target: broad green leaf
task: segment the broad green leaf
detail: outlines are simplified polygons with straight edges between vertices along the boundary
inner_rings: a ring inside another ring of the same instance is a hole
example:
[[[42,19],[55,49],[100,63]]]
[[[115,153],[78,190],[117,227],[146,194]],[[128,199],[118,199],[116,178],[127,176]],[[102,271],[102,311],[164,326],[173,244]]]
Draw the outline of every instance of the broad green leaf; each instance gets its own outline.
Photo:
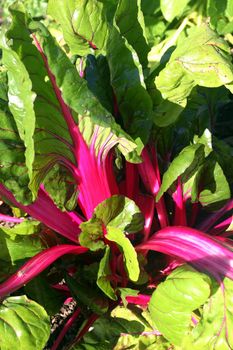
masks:
[[[181,345],[184,337],[189,330],[191,322],[191,315],[193,310],[197,309],[206,302],[210,294],[211,279],[207,275],[200,273],[187,266],[182,266],[173,271],[167,278],[166,280],[158,285],[151,298],[149,305],[149,310],[153,321],[155,325],[163,335],[167,339],[173,344],[177,345]]]
[[[111,82],[116,98],[118,107],[123,119],[124,126],[125,128],[133,138],[137,140],[139,147],[139,155],[142,148],[141,142],[146,143],[148,139],[149,134],[152,124],[152,102],[150,96],[146,90],[144,80],[142,69],[136,53],[128,42],[120,34],[117,28],[113,26],[110,31],[106,47],[106,55],[109,65]]]
[[[175,122],[183,110],[183,107],[179,105],[166,100],[163,100],[156,108],[153,116],[155,124],[160,127],[165,127]]]
[[[159,89],[162,94],[163,98],[180,105],[185,106],[187,102],[187,98],[191,92],[194,86],[217,87],[224,85],[230,89],[233,78],[233,72],[229,48],[226,42],[222,39],[206,25],[202,25],[201,27],[195,27],[186,39],[178,43],[177,47],[172,54],[168,63],[155,80],[157,88]]]
[[[110,278],[112,274],[110,267],[110,247],[106,246],[104,255],[100,262],[99,267],[97,280],[97,284],[98,286],[109,298],[113,300],[117,300],[117,297],[113,288],[111,284]]]
[[[94,50],[102,51],[105,46],[108,33],[108,27],[105,8],[109,3],[96,0],[49,0],[48,9],[48,14],[50,15],[61,25],[66,43],[68,44],[71,50],[72,54],[76,54],[83,56],[94,52]]]
[[[0,260],[7,261],[11,265],[15,265],[24,259],[29,258],[35,255],[40,252],[43,248],[42,244],[39,237],[35,235],[36,236],[24,236],[18,235],[14,238],[9,237],[9,235],[5,233],[5,228],[0,229]]]
[[[50,320],[45,310],[40,305],[24,296],[17,296],[15,297],[10,297],[4,300],[0,306],[0,331],[1,335],[0,342],[0,346],[1,350],[17,349],[22,350],[43,350],[50,335]]]
[[[178,0],[180,1],[174,0],[160,0],[161,12],[162,10],[163,15],[167,21],[172,22],[172,20],[176,17],[180,17],[183,13],[185,9],[185,8],[190,1],[191,0]]]
[[[161,197],[170,187],[178,177],[182,175],[182,182],[186,182],[198,169],[200,164],[202,164],[204,157],[204,145],[200,144],[196,144],[185,147],[171,163],[166,172],[164,173],[161,186],[158,194],[156,200],[158,201]]]
[[[34,106],[35,94],[32,90],[32,84],[28,72],[16,52],[15,52],[4,42],[0,45],[3,53],[2,62],[7,70],[8,84],[8,102],[9,108],[14,118],[18,131],[20,139],[22,140],[25,146],[25,161],[28,172],[29,178],[32,179],[32,170],[34,158],[34,142],[33,138],[35,127],[35,119]]]
[[[107,227],[107,231],[106,238],[111,241],[117,243],[117,244],[122,252],[125,265],[128,273],[129,279],[133,281],[137,281],[139,277],[140,271],[139,264],[137,258],[137,254],[131,242],[130,241],[120,229],[108,225]]]
[[[115,195],[102,202],[95,208],[93,216],[89,221],[83,222],[80,226],[82,231],[79,237],[80,244],[92,250],[96,250],[104,248],[104,244],[103,240],[104,234],[104,230],[108,229],[110,226],[118,229],[126,233],[134,233],[140,231],[143,227],[144,223],[144,219],[142,214],[139,209],[136,205],[133,200],[121,195]]]
[[[117,8],[115,15],[115,20],[117,25],[120,30],[121,35],[125,37],[130,45],[133,47],[137,54],[140,62],[143,68],[147,68],[147,55],[149,51],[149,47],[146,41],[145,34],[145,29],[144,18],[141,9],[141,0],[133,1],[123,0],[119,0]]]
[[[107,313],[109,305],[108,302],[107,298],[103,296],[98,289],[94,288],[89,284],[85,283],[82,281],[78,281],[72,277],[68,275],[67,274],[65,279],[68,286],[71,292],[71,293],[76,300],[79,306],[82,307],[82,312],[83,310],[84,312],[83,307],[88,311],[92,311],[97,314],[102,315]]]
[[[51,287],[51,286],[48,282],[45,276],[41,275],[40,275],[35,278],[32,279],[24,288],[25,291],[28,297],[32,299],[38,303],[42,306],[43,306],[47,313],[51,316],[59,312],[64,299],[60,292]]]
[[[42,58],[32,41],[31,32],[28,28],[28,24],[30,20],[24,11],[24,7],[20,3],[16,3],[10,7],[12,18],[12,23],[7,35],[12,42],[12,49],[17,53],[25,67],[30,77],[32,84],[32,90],[37,94],[34,103],[34,107],[36,118],[36,127],[34,135],[35,152],[35,159],[33,169],[33,178],[30,185],[34,192],[37,192],[39,185],[55,163],[59,163],[64,158],[74,162],[74,159],[70,148],[72,141],[58,102],[47,72]],[[20,183],[20,176],[17,181]]]
[[[80,77],[76,69],[70,61],[63,50],[59,47],[53,38],[44,27],[34,24],[30,26],[36,28],[43,42],[43,47],[48,60],[49,66],[56,79],[56,82],[59,88],[62,92],[62,97],[67,105],[75,112],[80,115],[80,123],[79,127],[82,133],[85,133],[83,127],[89,136],[89,140],[96,125],[99,129],[98,147],[102,146],[100,140],[105,144],[106,138],[106,133],[111,136],[110,140],[112,146],[116,145],[122,154],[127,158],[133,159],[136,146],[131,137],[121,129],[119,125],[115,123],[113,116],[105,109],[94,95],[89,89],[86,81]],[[85,140],[88,144],[87,136],[83,135]],[[105,132],[104,141],[102,139]],[[107,149],[108,144],[104,145]]]
[[[221,286],[215,281],[213,283],[211,296],[204,306],[202,316],[200,321],[194,329],[192,333],[192,349],[197,350],[201,349],[206,350],[231,350],[233,347],[233,335],[231,331],[233,328],[233,283],[229,278],[224,278]]]
[[[195,201],[199,200],[203,206],[209,206],[213,209],[219,209],[222,205],[227,199],[231,198],[231,193],[229,185],[223,171],[221,167],[217,161],[215,156],[213,152],[206,158],[205,162],[196,175],[192,189],[192,200]]]

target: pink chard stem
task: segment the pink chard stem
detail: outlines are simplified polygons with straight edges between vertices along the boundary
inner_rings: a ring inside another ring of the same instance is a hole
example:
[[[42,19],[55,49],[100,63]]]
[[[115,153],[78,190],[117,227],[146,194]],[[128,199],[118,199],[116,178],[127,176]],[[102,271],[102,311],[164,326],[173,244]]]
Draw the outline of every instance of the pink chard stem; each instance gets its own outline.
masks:
[[[83,222],[82,218],[77,214],[73,212],[63,212],[59,209],[56,206],[52,200],[42,186],[40,187],[37,198],[35,202],[29,205],[25,206],[18,202],[10,191],[5,188],[1,183],[0,186],[0,194],[7,199],[14,205],[18,207],[25,212],[37,220],[42,222],[50,228],[59,233],[70,240],[77,243],[78,242],[77,237],[80,232],[79,226],[81,222]]]
[[[197,230],[187,227],[171,226],[163,229],[152,235],[150,239],[146,242],[144,242],[137,247],[137,251],[146,250],[154,250],[183,260],[189,263],[199,270],[207,272],[214,276],[218,274],[228,277],[233,280],[233,252],[228,244],[222,242],[217,239]]]
[[[185,226],[187,225],[186,214],[185,202],[183,196],[183,188],[180,177],[179,177],[177,181],[177,186],[176,191],[173,195],[173,199],[175,204],[175,210],[174,225],[179,226]]]
[[[50,248],[46,249],[36,255],[23,265],[19,270],[0,285],[0,297],[3,298],[20,288],[34,278],[40,273],[44,270],[56,260],[62,256],[66,254],[78,254],[76,255],[83,254],[89,250],[81,246],[69,245],[61,245]]]
[[[159,191],[161,185],[161,181],[159,171],[158,165],[157,158],[154,166],[152,164],[150,156],[148,151],[146,147],[142,152],[143,163],[138,164],[138,167],[139,173],[144,184],[148,192],[156,197]],[[169,222],[166,207],[164,202],[164,198],[162,197],[155,205],[156,207],[158,218],[161,228],[165,227],[169,225]]]

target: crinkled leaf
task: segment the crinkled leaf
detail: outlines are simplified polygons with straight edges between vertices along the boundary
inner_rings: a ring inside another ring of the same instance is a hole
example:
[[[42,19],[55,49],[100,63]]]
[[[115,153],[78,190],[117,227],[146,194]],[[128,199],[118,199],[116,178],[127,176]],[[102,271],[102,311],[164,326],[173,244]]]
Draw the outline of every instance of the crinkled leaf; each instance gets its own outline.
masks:
[[[172,20],[176,17],[180,17],[183,13],[186,7],[190,0],[178,0],[180,1],[174,0],[160,0],[161,12],[162,10],[163,15],[167,21],[172,22]]]
[[[136,53],[126,40],[121,36],[117,28],[113,26],[111,29],[108,39],[106,49],[106,55],[109,65],[112,86],[116,97],[118,107],[123,119],[124,127],[134,138],[138,140],[139,152],[141,151],[141,141],[146,144],[149,134],[152,124],[151,117],[152,119],[152,102],[150,97],[145,88],[144,79],[141,66]]]
[[[105,226],[115,227],[121,230],[126,231],[126,233],[134,233],[140,231],[143,227],[144,223],[144,219],[142,214],[140,210],[134,201],[122,195],[114,195],[98,205],[94,212],[94,216],[99,219],[101,219]]]
[[[101,315],[106,313],[109,307],[107,298],[102,295],[99,290],[94,289],[91,285],[83,282],[84,281],[80,282],[68,275],[67,274],[65,279],[68,286],[71,292],[71,293],[76,300],[79,306],[83,308],[83,307],[86,308],[86,312],[91,310],[95,313]]]
[[[203,25],[200,27],[195,27],[187,38],[179,43],[177,47],[172,54],[168,63],[155,80],[157,88],[159,89],[162,94],[163,98],[167,99],[172,102],[185,106],[189,95],[194,86],[198,85],[208,87],[217,87],[224,85],[231,89],[231,84],[233,80],[233,69],[229,48],[226,42],[222,39],[212,30],[207,25]]]
[[[84,222],[80,225],[81,233],[79,236],[79,243],[83,246],[88,248],[93,251],[97,250],[102,249],[105,247],[103,240],[104,235],[103,230],[103,225],[101,221],[97,218],[93,218],[89,220],[85,222]]]
[[[164,336],[167,339],[177,346],[181,345],[184,337],[188,332],[191,322],[191,313],[205,303],[210,294],[210,290],[211,280],[207,275],[200,273],[187,266],[182,266],[173,271],[167,278],[166,280],[158,285],[151,298],[149,305],[149,310],[153,321],[155,325]]]
[[[137,258],[137,254],[131,242],[130,241],[120,229],[108,225],[107,227],[107,231],[106,238],[110,241],[117,243],[117,244],[122,252],[125,265],[126,268],[128,273],[129,279],[133,281],[137,281],[139,277],[140,271],[139,264]]]
[[[0,331],[1,335],[0,342],[0,346],[1,350],[17,349],[22,350],[28,350],[43,349],[50,335],[50,320],[45,310],[40,305],[24,296],[20,296],[16,297],[12,297],[5,299],[0,307]]]
[[[211,296],[204,306],[202,316],[200,321],[193,331],[192,334],[192,349],[197,350],[201,349],[206,350],[229,350],[233,348],[233,335],[231,331],[233,328],[233,283],[229,278],[224,278],[222,287],[215,281],[213,281],[212,290]]]
[[[13,117],[9,111],[4,112],[0,110],[1,127],[0,132],[0,179],[3,184],[14,194],[17,200],[25,204],[31,203],[32,198],[31,193],[28,187],[29,185],[29,178],[27,170],[25,163],[25,147],[23,143],[20,139],[18,133]]]
[[[108,32],[108,27],[105,8],[108,6],[108,1],[104,2],[96,0],[49,0],[48,13],[50,15],[61,25],[66,43],[68,44],[71,50],[72,54],[76,54],[83,56],[94,52],[94,50],[102,51],[104,49]]]
[[[124,0],[120,0],[115,14],[115,20],[118,27],[120,29],[121,35],[125,37],[130,45],[133,47],[137,54],[140,62],[143,68],[147,68],[147,55],[149,51],[149,47],[146,40],[145,35],[145,29],[144,18],[141,9],[141,0],[133,1]]]
[[[80,244],[93,250],[104,248],[104,243],[102,240],[104,236],[104,230],[110,226],[118,229],[127,233],[132,233],[140,231],[143,228],[144,220],[143,216],[133,200],[121,195],[115,195],[102,202],[95,208],[93,216],[89,221],[86,221],[81,224],[80,227],[82,231],[79,237]]]
[[[100,262],[99,267],[97,280],[97,284],[98,286],[109,298],[113,300],[117,300],[117,297],[113,288],[111,284],[110,278],[112,274],[110,267],[110,247],[106,246],[104,255]]]
[[[43,183],[45,188],[49,193],[51,197],[57,206],[58,207],[63,210],[65,209],[70,210],[74,210],[77,204],[77,199],[78,195],[77,186],[72,176],[68,170],[58,164],[55,164],[51,170],[46,176]]]
[[[182,175],[182,181],[185,182],[198,170],[199,165],[203,162],[204,156],[204,146],[201,144],[195,144],[186,147],[181,151],[177,157],[173,160],[168,169],[163,176],[162,183],[158,194],[156,200],[157,198],[157,202],[161,197],[169,188],[174,182],[178,177]]]

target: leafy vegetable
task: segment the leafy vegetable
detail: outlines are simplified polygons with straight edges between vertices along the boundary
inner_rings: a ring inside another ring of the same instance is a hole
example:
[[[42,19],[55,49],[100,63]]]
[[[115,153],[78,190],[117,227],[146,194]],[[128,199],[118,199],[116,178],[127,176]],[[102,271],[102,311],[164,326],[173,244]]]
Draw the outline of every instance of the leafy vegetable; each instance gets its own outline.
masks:
[[[1,2],[3,11],[0,51],[0,212],[0,305],[1,349],[41,349],[46,348],[89,349],[208,350],[232,349],[232,291],[233,269],[232,213],[233,167],[232,109],[233,73],[232,59],[233,1],[220,1],[114,0],[53,0],[7,1]],[[56,320],[56,314],[72,301],[74,308],[57,332],[49,324],[49,316]],[[72,326],[76,335],[69,345],[66,334]]]

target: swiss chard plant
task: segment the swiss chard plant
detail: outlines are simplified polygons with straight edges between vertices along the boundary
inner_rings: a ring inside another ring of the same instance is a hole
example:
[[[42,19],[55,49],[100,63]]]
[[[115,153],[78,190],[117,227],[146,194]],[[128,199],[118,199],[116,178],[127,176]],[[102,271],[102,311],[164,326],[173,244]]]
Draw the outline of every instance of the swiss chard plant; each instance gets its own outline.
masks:
[[[0,101],[0,196],[9,212],[0,214],[0,349],[39,350],[47,346],[51,349],[95,350],[124,349],[226,350],[233,349],[233,232],[232,212],[233,156],[232,117],[233,67],[231,53],[233,22],[233,0],[221,1],[113,0],[48,0],[47,17],[39,21],[36,14],[27,12],[22,3],[17,1],[9,7],[10,25],[1,32]],[[76,301],[76,307],[56,336],[50,336],[50,319],[70,300]],[[66,333],[73,327],[75,334],[71,341],[64,341]]]

